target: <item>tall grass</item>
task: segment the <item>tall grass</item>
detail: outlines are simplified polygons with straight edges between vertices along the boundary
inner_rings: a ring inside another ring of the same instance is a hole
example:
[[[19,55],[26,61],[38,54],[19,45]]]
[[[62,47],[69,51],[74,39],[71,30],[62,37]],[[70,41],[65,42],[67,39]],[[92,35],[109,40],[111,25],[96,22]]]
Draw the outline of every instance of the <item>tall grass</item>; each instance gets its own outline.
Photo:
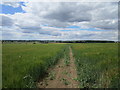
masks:
[[[25,87],[31,88],[36,87],[36,81],[43,77],[48,68],[55,64],[63,55],[64,50],[65,46],[65,44],[3,44],[2,49],[3,49],[2,56],[3,56],[2,59],[2,80],[3,88],[27,88]]]
[[[87,88],[118,88],[120,85],[119,80],[118,65],[118,45],[114,43],[84,43],[80,44],[72,44],[73,52],[74,52],[74,56],[76,60],[77,69],[78,73],[78,79],[80,83],[80,87],[82,88],[86,87]]]

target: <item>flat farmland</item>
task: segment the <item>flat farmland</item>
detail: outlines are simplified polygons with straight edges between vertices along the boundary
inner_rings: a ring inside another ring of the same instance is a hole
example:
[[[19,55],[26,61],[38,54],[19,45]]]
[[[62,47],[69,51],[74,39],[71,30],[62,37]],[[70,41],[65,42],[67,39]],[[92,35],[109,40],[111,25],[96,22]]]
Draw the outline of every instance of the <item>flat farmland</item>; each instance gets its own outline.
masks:
[[[2,78],[3,88],[10,88],[29,87],[34,87],[35,85],[34,81],[35,81],[39,78],[44,76],[45,73],[48,68],[49,67],[55,64],[59,58],[61,58],[63,50],[64,50],[65,44],[3,44],[2,47],[3,50],[2,55]]]
[[[76,63],[78,75],[78,80],[80,83],[80,87],[93,88],[116,88],[120,86],[119,80],[118,65],[118,44],[112,43],[83,43],[81,44],[72,44],[73,51],[75,59],[76,59]]]
[[[119,71],[118,62],[118,44],[116,43],[68,43],[70,44],[62,43],[52,43],[44,44],[22,43],[20,44],[16,43],[13,43],[9,44],[3,44],[2,47],[3,52],[2,53],[2,78],[3,88],[118,88],[120,85],[119,80],[119,76],[118,69]]]

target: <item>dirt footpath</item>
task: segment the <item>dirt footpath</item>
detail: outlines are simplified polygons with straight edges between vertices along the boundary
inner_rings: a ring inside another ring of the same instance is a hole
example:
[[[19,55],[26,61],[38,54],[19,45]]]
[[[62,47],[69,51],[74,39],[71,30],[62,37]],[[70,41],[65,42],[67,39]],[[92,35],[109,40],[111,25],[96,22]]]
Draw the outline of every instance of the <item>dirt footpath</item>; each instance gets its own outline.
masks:
[[[53,68],[51,69],[49,74],[48,77],[47,77],[42,81],[39,82],[37,86],[39,87],[37,88],[80,88],[78,87],[79,83],[77,80],[77,76],[76,67],[74,63],[74,61],[75,61],[73,56],[72,49],[69,47],[70,50],[69,55],[70,58],[69,63],[70,61],[69,65],[65,65],[64,60],[66,58],[64,58],[60,60],[59,61],[57,65]]]

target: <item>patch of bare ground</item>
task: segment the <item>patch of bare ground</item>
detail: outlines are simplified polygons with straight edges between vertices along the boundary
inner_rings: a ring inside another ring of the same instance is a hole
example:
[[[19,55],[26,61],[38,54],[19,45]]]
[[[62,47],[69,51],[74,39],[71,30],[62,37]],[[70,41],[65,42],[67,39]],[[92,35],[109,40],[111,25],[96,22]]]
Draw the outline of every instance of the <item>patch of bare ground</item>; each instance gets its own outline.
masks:
[[[64,60],[65,58],[59,60],[58,64],[53,68],[51,68],[49,73],[48,77],[44,78],[42,82],[41,80],[37,85],[38,88],[80,88],[78,87],[79,83],[77,80],[77,76],[76,67],[74,63],[74,59],[72,51],[72,50],[69,46],[70,51],[69,53],[70,61],[69,65],[65,65]]]

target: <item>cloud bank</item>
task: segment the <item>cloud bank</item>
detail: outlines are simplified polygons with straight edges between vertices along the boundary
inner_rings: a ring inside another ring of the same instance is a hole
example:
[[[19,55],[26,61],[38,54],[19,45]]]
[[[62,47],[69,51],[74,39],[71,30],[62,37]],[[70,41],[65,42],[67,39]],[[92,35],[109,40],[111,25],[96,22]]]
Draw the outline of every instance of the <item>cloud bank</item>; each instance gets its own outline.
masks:
[[[88,39],[93,40],[97,39],[104,40],[117,40],[118,22],[118,3],[114,2],[109,2],[104,3],[100,2],[96,3],[80,2],[27,2],[23,4],[24,3],[16,3],[12,2],[10,3],[3,3],[4,5],[8,5],[14,7],[22,7],[22,8],[25,12],[26,13],[18,12],[20,13],[10,14],[6,14],[2,13],[0,16],[2,19],[0,26],[2,27],[3,33],[3,39],[36,39],[38,40],[43,39],[47,39],[52,40],[50,39],[65,40],[86,40]],[[73,26],[73,28],[67,28],[70,27]]]

